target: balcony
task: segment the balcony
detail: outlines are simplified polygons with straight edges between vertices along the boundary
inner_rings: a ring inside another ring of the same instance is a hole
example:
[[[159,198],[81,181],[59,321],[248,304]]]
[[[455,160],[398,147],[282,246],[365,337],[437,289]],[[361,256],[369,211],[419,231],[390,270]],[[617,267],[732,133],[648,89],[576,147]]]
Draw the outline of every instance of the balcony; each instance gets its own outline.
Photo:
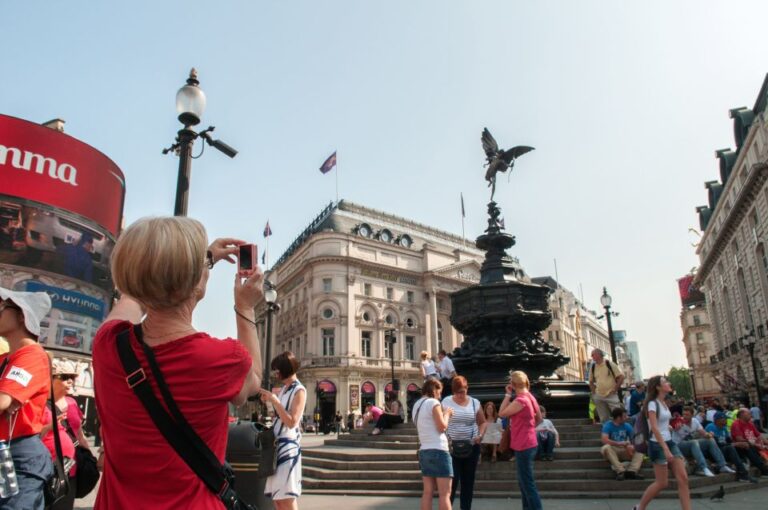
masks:
[[[390,358],[385,358],[361,357],[345,355],[337,356],[319,356],[307,357],[301,360],[301,369],[314,368],[357,367],[377,367],[390,369]],[[396,369],[419,370],[419,362],[408,360],[395,360],[394,364]]]

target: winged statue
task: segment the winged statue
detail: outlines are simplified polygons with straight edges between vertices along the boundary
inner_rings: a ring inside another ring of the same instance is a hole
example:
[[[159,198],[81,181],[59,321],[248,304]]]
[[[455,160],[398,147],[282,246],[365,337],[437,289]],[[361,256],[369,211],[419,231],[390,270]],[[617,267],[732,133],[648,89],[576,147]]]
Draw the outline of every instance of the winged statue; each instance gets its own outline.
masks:
[[[486,165],[488,168],[486,172],[485,178],[488,182],[489,187],[492,187],[491,201],[495,193],[496,178],[498,173],[513,169],[515,161],[517,158],[533,150],[533,147],[525,146],[516,146],[508,150],[500,150],[496,141],[487,128],[484,128],[481,139],[487,162]]]

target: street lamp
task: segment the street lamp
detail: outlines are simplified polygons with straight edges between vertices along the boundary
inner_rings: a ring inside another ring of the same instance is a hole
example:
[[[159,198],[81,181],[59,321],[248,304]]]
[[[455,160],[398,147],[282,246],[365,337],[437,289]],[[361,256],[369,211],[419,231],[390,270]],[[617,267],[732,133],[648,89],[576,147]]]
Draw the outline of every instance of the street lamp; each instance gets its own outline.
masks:
[[[618,316],[618,313],[611,311],[612,298],[607,292],[606,286],[604,287],[602,297],[601,295],[600,301],[605,310],[605,317],[607,321],[608,334],[611,351],[612,362],[617,363],[617,359],[615,341],[612,326],[611,316]]]
[[[262,387],[265,389],[270,389],[270,381],[272,350],[272,319],[273,313],[279,311],[279,306],[277,303],[277,293],[275,285],[269,280],[264,278],[264,295],[267,306],[266,326],[265,337],[265,362],[264,374],[262,378]]]
[[[385,339],[389,344],[389,349],[391,365],[391,370],[392,392],[399,392],[399,385],[397,385],[395,380],[394,365],[394,346],[397,341],[396,332],[394,329],[386,330],[386,335]]]
[[[747,326],[747,335],[745,338],[746,342],[746,346],[750,356],[758,401],[758,407],[763,410],[762,388],[761,387],[755,362],[754,351],[756,343],[756,338],[754,329]]]
[[[204,139],[207,143],[231,158],[235,157],[237,151],[220,140],[214,140],[210,134],[216,128],[212,126],[198,133],[191,128],[200,123],[202,115],[206,105],[206,96],[199,87],[196,69],[192,68],[185,85],[178,90],[176,97],[176,109],[179,114],[178,119],[184,126],[178,133],[174,144],[162,151],[163,155],[172,152],[179,156],[179,165],[174,213],[175,216],[186,216],[188,207],[188,196],[190,184],[191,160],[200,156],[193,157],[191,153],[193,142],[198,136]]]

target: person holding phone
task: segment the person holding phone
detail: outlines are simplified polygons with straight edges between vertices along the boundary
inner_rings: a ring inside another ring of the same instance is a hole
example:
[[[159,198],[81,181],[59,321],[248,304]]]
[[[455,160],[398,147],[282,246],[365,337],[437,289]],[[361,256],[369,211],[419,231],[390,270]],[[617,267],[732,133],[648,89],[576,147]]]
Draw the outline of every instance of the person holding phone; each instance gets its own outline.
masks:
[[[114,249],[111,261],[112,278],[122,295],[98,331],[93,342],[93,357],[95,393],[104,447],[104,471],[94,508],[116,510],[139,508],[205,510],[224,507],[221,500],[180,457],[158,429],[129,384],[117,348],[117,336],[128,331],[132,348],[150,384],[154,377],[139,336],[152,352],[173,399],[187,422],[220,461],[224,460],[228,431],[228,404],[240,405],[259,392],[262,368],[259,340],[255,323],[255,308],[263,299],[263,274],[257,267],[247,279],[234,274],[234,310],[230,312],[237,329],[237,339],[219,339],[195,329],[192,324],[193,312],[205,295],[210,270],[220,259],[234,263],[243,241],[235,239],[217,239],[208,246],[206,231],[201,222],[185,217],[156,217],[138,220],[122,232]],[[162,401],[159,391],[155,389],[155,396]]]

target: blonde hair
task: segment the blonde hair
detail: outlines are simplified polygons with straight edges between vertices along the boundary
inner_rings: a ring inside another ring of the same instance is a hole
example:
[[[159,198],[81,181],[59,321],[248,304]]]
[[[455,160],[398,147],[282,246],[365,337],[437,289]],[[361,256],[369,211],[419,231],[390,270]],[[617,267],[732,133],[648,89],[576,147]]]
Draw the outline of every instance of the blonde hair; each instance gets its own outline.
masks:
[[[517,388],[520,387],[525,386],[526,389],[530,389],[530,383],[528,378],[524,371],[512,371],[509,375],[509,379],[511,384]]]
[[[199,221],[184,217],[152,217],[139,219],[122,232],[117,242],[111,258],[111,267],[112,277],[116,287],[122,292],[136,299],[149,308],[158,309],[165,309],[177,306],[192,296],[201,280],[204,268],[204,261],[208,243],[205,229]]]
[[[422,360],[426,360],[428,358],[429,354],[427,351],[422,351],[420,354],[420,356]]]

